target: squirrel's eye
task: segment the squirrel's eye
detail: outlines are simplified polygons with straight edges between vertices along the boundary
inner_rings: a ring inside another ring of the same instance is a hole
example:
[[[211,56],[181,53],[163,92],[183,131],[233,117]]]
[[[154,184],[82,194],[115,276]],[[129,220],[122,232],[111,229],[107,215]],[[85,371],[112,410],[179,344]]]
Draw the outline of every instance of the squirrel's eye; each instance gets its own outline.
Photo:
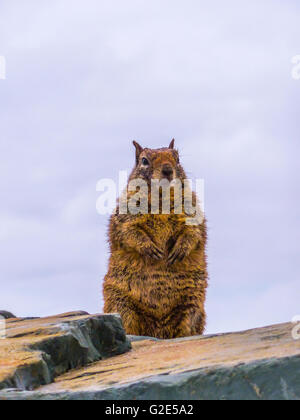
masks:
[[[142,159],[142,163],[144,166],[148,166],[149,165],[149,161],[145,158]]]

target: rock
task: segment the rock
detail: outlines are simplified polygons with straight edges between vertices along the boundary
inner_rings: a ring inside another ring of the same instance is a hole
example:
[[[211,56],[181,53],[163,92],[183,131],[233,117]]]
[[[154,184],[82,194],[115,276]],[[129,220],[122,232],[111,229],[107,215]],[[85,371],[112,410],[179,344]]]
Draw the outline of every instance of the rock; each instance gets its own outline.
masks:
[[[135,342],[148,340],[153,341],[162,341],[159,339],[151,337],[137,336],[131,335],[127,335],[127,339],[128,338],[130,342]]]
[[[0,317],[4,318],[5,319],[9,319],[16,318],[16,316],[15,316],[11,313],[7,311],[4,311],[0,310]]]
[[[97,315],[91,316],[76,312],[38,319],[9,319],[6,323],[6,339],[0,341],[0,390],[10,389],[32,390],[42,385],[49,384],[58,376],[72,369],[83,367],[90,363],[127,352],[131,349],[131,345],[125,334],[120,317],[116,315]]]
[[[198,400],[285,400],[300,400],[300,343],[292,338],[293,324],[287,323],[243,332],[203,337],[192,337],[167,341],[160,340],[144,339],[137,341],[133,338],[132,351],[107,360],[101,360],[83,368],[79,368],[56,377],[53,383],[41,386],[33,392],[18,392],[14,390],[0,392],[0,399],[23,400],[56,400],[60,399],[71,400]]]

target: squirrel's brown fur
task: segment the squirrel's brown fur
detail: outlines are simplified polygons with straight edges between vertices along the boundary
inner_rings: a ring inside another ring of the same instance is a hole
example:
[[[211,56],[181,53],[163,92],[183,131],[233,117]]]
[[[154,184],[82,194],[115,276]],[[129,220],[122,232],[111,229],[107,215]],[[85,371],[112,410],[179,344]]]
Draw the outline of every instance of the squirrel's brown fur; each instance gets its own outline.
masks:
[[[127,334],[149,336],[165,339],[202,334],[205,327],[206,315],[204,307],[207,287],[206,242],[206,223],[204,217],[200,225],[192,226],[186,224],[187,214],[174,214],[174,207],[170,214],[119,214],[119,206],[116,212],[110,219],[109,238],[111,253],[108,272],[105,278],[104,285],[105,313],[118,312],[122,317]],[[144,149],[134,141],[136,152],[136,165],[129,179],[143,178],[151,186],[151,179],[162,179],[167,172],[169,178],[172,169],[174,178],[186,179],[185,173],[179,162],[179,156],[172,141],[169,148],[155,149]],[[143,163],[145,158],[149,161],[147,167]],[[193,192],[193,204],[196,197]],[[170,171],[163,172],[166,167]]]

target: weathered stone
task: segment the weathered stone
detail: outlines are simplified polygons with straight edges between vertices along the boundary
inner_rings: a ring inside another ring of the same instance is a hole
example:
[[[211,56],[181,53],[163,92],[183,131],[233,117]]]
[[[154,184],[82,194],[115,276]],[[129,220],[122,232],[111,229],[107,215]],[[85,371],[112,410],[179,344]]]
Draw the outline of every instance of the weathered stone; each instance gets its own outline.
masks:
[[[54,378],[72,369],[81,367],[93,362],[130,351],[131,345],[125,334],[120,317],[116,315],[97,315],[91,316],[76,312],[47,318],[35,319],[9,319],[6,323],[6,339],[0,341],[0,389],[13,388],[24,390],[31,390],[43,385],[53,382]]]
[[[4,317],[2,318],[7,319],[16,318],[11,312],[5,311],[4,310],[0,310],[0,317]]]
[[[127,339],[128,338],[130,342],[136,342],[149,340],[152,341],[161,341],[161,340],[156,338],[150,337],[141,336],[127,335]]]
[[[41,387],[34,392],[17,392],[13,391],[0,393],[0,399],[65,399],[69,400],[80,399],[92,400],[96,399],[129,400],[162,400],[166,399],[175,400],[216,400],[220,399],[265,400],[273,400],[277,399],[300,400],[300,342],[292,339],[292,324],[283,324],[264,328],[237,333],[203,337],[193,337],[182,339],[159,341],[146,340],[132,342],[133,351],[107,360],[102,360],[84,368],[80,368],[57,377],[54,383]]]

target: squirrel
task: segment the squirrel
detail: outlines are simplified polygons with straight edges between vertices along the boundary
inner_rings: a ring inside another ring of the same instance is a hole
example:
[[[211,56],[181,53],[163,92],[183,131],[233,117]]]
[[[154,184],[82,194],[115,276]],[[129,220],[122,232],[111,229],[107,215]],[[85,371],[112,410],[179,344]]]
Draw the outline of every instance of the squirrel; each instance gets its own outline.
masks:
[[[161,212],[157,214],[120,214],[120,200],[115,212],[110,218],[109,229],[110,258],[108,272],[104,280],[103,288],[105,313],[117,312],[121,315],[126,333],[130,335],[149,336],[161,339],[169,339],[203,334],[206,322],[205,302],[208,276],[207,271],[206,253],[207,231],[205,217],[196,225],[188,224],[185,209],[179,215],[174,212],[174,195],[171,194],[171,209],[168,215]],[[136,149],[136,159],[135,166],[129,178],[129,182],[136,179],[142,179],[150,187],[153,180],[162,180],[166,179],[170,182],[175,179],[179,179],[183,182],[186,178],[184,170],[180,163],[179,153],[174,147],[174,138],[168,148],[155,149],[143,148],[137,142],[133,142]],[[193,191],[192,196],[193,205],[196,203],[196,195]],[[151,188],[148,196],[151,202]],[[133,194],[129,194],[128,201]]]

